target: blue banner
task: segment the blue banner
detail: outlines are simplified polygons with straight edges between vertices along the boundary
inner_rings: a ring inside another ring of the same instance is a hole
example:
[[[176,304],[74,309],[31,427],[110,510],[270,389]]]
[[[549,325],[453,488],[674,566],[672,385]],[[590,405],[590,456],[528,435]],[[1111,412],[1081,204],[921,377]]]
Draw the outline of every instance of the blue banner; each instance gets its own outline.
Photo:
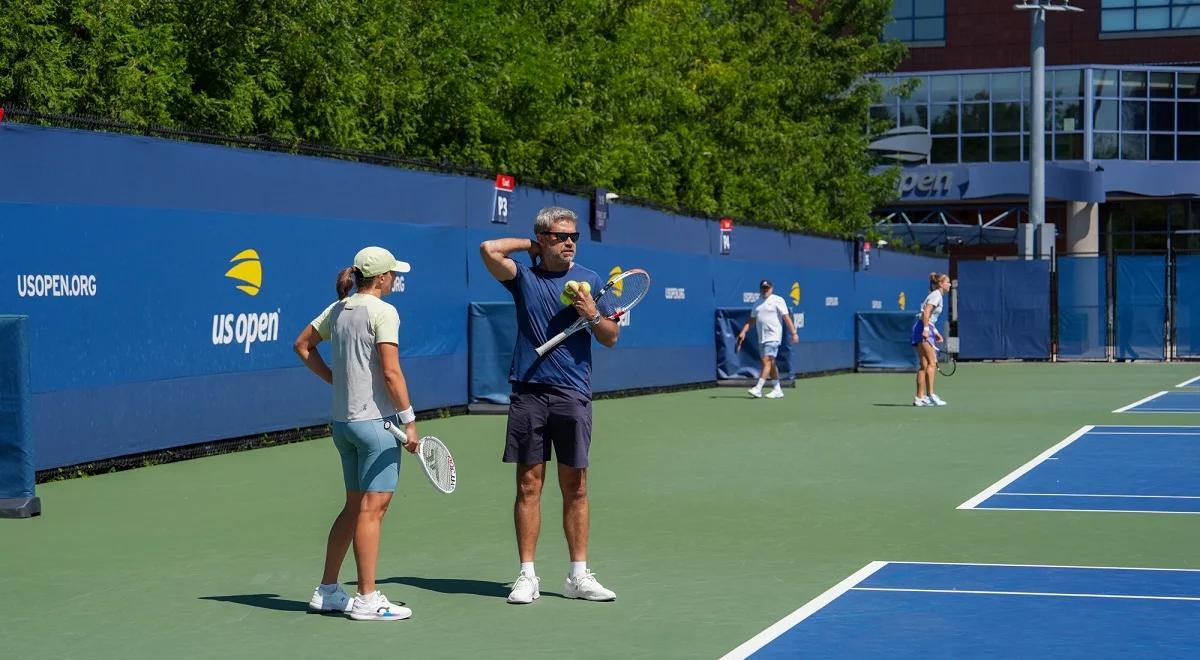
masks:
[[[1175,317],[1175,341],[1177,357],[1200,357],[1200,255],[1177,255],[1175,264],[1176,270]]]
[[[1085,257],[1059,257],[1057,261],[1058,333],[1057,355],[1061,359],[1105,359],[1107,355],[1107,313],[1106,258],[1102,256]]]
[[[958,330],[960,338],[960,357],[967,359],[1027,359],[1048,358],[1050,354],[1049,262],[1044,260],[1007,260],[1003,261],[959,261],[957,275]]]
[[[30,498],[34,496],[35,476],[34,446],[30,427],[31,421],[30,365],[27,339],[29,319],[22,316],[0,316],[0,499]]]
[[[1166,273],[1166,262],[1164,256],[1121,255],[1116,258],[1116,358],[1121,359],[1141,359],[1160,360],[1164,359],[1166,299],[1165,295]]]

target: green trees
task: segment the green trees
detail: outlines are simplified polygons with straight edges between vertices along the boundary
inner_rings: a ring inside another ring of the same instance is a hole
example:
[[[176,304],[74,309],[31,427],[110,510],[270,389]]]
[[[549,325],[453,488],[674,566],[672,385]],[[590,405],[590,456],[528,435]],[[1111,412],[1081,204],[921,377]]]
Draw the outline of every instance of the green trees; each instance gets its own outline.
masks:
[[[874,90],[863,74],[894,69],[903,47],[878,41],[891,0],[473,0],[467,3],[438,0],[194,0],[179,3],[150,0],[26,0],[0,6],[0,100],[46,112],[93,114],[125,121],[301,141],[439,159],[555,182],[599,186],[672,205],[756,220],[783,228],[848,233],[865,226],[870,209],[892,195],[888,176],[871,176],[863,125]]]

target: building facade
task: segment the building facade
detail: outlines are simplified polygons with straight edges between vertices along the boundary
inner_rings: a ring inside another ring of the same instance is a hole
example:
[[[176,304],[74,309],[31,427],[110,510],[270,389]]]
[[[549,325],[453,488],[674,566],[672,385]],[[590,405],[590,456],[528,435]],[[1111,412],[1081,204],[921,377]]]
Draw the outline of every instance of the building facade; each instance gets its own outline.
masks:
[[[1075,0],[1082,12],[1048,12],[1046,27],[1046,221],[1057,224],[1059,253],[1077,254],[1174,249],[1200,249],[1200,0]],[[885,37],[899,39],[909,46],[909,55],[895,74],[878,77],[886,93],[870,112],[876,128],[928,131],[928,156],[903,168],[896,202],[877,210],[879,222],[896,234],[926,244],[990,244],[1000,251],[1015,245],[1018,224],[1025,221],[1029,186],[1030,14],[994,0],[896,0]]]

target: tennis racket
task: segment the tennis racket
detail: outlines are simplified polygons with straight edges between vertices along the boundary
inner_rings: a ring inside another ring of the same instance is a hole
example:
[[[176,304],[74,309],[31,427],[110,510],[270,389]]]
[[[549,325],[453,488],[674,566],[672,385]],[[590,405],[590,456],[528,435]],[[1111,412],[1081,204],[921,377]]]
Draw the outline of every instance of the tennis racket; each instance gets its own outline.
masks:
[[[434,487],[442,493],[450,494],[456,489],[457,481],[455,462],[447,447],[437,438],[433,436],[424,436],[419,441],[416,456],[420,458],[422,469]],[[389,421],[384,421],[384,428],[396,437],[397,441],[402,444],[407,443],[407,437],[403,429],[393,424]]]
[[[617,321],[644,298],[650,287],[650,275],[644,270],[635,268],[623,272],[612,278],[594,297],[599,313],[610,320]],[[588,319],[580,317],[576,322],[538,347],[536,351],[539,357],[544,355],[564,341],[567,337],[587,326]]]
[[[933,348],[937,357],[937,368],[939,373],[944,376],[950,376],[954,374],[956,370],[956,361],[951,353],[942,349],[934,340],[931,335],[927,340]]]

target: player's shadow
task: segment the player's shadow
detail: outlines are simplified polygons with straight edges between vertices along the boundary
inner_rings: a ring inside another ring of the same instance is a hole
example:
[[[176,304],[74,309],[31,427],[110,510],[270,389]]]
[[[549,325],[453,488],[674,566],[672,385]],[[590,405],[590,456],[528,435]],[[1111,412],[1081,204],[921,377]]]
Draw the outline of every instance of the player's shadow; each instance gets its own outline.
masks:
[[[504,583],[498,582],[468,579],[440,578],[427,578],[411,576],[401,576],[377,580],[378,583],[400,584],[423,590],[449,594],[470,594],[488,597],[507,598],[510,591],[510,586]],[[549,592],[542,591],[542,595],[556,595]]]
[[[871,405],[878,407],[915,407],[910,403],[874,403]]]
[[[277,611],[298,612],[304,612],[308,610],[308,602],[283,599],[273,593],[260,593],[256,594],[243,594],[220,596],[210,596],[200,597],[198,599],[233,603]]]

